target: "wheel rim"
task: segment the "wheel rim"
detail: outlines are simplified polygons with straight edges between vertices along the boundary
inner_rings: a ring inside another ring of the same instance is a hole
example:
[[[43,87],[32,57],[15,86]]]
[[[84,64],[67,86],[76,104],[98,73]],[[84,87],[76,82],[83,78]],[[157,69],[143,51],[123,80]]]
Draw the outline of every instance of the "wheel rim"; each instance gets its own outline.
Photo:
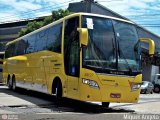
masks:
[[[56,87],[55,92],[56,98],[58,95],[58,88]]]
[[[10,84],[10,80],[8,80],[7,84],[8,88]]]
[[[55,90],[55,93],[57,100],[60,100],[62,96],[62,93],[60,92],[62,92],[60,83],[57,83]]]
[[[13,80],[9,79],[8,86],[10,88],[12,88],[12,81]]]
[[[13,90],[17,89],[16,88],[16,83],[14,79],[13,84]]]
[[[9,81],[9,84],[11,87],[12,83],[11,78]]]

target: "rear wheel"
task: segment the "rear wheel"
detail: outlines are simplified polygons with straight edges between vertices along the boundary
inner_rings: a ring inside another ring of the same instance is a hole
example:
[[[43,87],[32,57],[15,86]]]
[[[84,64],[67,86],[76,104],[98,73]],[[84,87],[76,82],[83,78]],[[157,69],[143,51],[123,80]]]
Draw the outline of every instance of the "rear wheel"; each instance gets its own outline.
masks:
[[[10,77],[11,76],[8,76],[7,81],[7,85],[10,90],[11,90],[13,86],[12,85],[12,81]]]
[[[15,92],[16,88],[16,80],[14,76],[13,75],[12,82],[12,88]]]
[[[102,102],[102,107],[109,108],[109,104],[111,103],[107,102]]]

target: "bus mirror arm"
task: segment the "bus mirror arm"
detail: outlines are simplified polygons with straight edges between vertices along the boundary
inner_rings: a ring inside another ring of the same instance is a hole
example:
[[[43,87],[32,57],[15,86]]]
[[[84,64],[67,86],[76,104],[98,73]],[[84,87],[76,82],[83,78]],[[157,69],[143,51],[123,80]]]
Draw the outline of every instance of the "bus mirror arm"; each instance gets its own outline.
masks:
[[[154,55],[155,51],[155,44],[153,40],[148,38],[140,38],[139,41],[142,42],[150,44],[149,45],[149,55],[152,56]]]
[[[86,46],[88,45],[88,29],[86,28],[77,28],[77,30],[79,33],[80,41],[81,45],[85,47]]]

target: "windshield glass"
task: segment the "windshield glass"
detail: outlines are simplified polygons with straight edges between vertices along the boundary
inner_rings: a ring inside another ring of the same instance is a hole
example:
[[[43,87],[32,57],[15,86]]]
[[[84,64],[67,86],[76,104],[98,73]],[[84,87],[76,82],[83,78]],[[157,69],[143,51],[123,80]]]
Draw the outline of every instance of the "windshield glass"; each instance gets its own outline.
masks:
[[[118,70],[121,71],[125,71],[129,69],[129,70],[134,71],[139,71],[140,61],[140,48],[138,43],[137,45],[138,37],[137,32],[135,27],[133,25],[126,23],[117,21],[113,21],[115,32],[117,42],[118,46]]]
[[[136,33],[136,29],[132,25],[115,21],[113,23],[113,20],[104,18],[89,16],[83,16],[82,23],[82,27],[84,28],[88,28],[89,36],[89,41],[88,46],[83,48],[83,67],[87,67],[94,70],[96,72],[111,73],[127,71],[128,72],[132,71],[133,72],[134,70],[137,71],[139,70],[139,63],[140,59],[139,44],[137,44],[138,38],[137,34]]]
[[[84,17],[83,22],[83,27],[88,28],[89,36],[89,42],[87,47],[83,49],[83,65],[86,66],[91,67],[97,69],[105,70],[106,69],[116,69],[116,61],[115,44],[115,39],[113,29],[113,25],[111,20],[110,19],[106,19],[95,17],[90,18],[88,17]]]

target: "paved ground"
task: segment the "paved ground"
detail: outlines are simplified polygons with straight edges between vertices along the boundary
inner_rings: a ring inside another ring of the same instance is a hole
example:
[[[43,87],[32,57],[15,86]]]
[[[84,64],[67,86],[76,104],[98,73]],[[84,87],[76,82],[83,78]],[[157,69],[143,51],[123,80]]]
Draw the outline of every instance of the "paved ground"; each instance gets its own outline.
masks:
[[[134,117],[138,117],[138,115],[144,115],[142,114],[149,115],[160,114],[160,94],[142,94],[140,97],[140,101],[136,104],[113,103],[110,104],[110,108],[106,109],[101,107],[100,103],[81,102],[73,100],[68,99],[64,99],[63,103],[61,106],[57,106],[55,99],[53,96],[51,96],[35,92],[21,89],[15,92],[8,90],[7,87],[1,85],[0,88],[0,115],[1,113],[5,119],[5,114],[10,114],[6,117],[13,119],[14,118],[23,119],[27,119],[25,120],[29,119],[27,118],[40,120],[41,119],[66,119],[70,120],[74,119],[78,120],[83,118],[86,119],[90,120],[103,119],[124,119],[131,119],[132,116],[137,115]],[[160,117],[154,116],[153,115],[154,119],[149,119],[149,116],[147,120],[155,120],[156,118],[160,118]],[[142,118],[142,116],[139,116],[140,117]],[[129,115],[127,116],[124,115]],[[1,120],[1,115],[0,118]]]

